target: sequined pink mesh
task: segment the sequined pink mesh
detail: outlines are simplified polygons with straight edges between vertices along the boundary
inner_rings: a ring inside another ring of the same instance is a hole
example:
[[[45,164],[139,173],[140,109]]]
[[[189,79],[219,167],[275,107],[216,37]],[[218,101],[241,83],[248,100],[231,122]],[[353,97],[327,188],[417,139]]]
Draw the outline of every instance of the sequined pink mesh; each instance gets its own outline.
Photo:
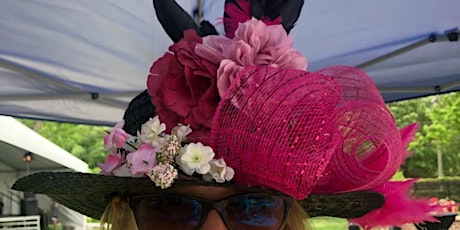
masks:
[[[368,76],[358,69],[351,67],[331,67],[316,72],[333,78],[342,88],[341,102],[334,113],[335,120],[342,135],[342,139],[322,177],[315,188],[314,193],[329,193],[371,189],[386,183],[397,170],[403,160],[405,153],[400,134],[393,117],[384,102],[378,90]]]
[[[330,193],[372,188],[385,183],[394,173],[402,160],[403,151],[398,130],[378,91],[372,82],[363,72],[351,67],[334,67],[314,73],[277,68],[252,66],[242,71],[230,87],[217,108],[211,131],[211,144],[218,157],[222,157],[235,171],[234,181],[238,184],[256,186],[263,186],[279,190],[298,199],[303,199],[311,193]]]

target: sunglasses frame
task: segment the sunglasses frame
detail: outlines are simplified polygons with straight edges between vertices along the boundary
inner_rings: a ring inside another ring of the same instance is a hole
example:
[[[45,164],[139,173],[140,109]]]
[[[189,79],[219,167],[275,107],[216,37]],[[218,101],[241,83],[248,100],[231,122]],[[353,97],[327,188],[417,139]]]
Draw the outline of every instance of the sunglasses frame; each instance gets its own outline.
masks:
[[[293,202],[293,198],[288,196],[275,194],[271,193],[266,193],[248,192],[246,193],[240,193],[227,196],[217,200],[209,200],[194,196],[177,193],[160,193],[126,196],[126,199],[135,217],[136,223],[139,229],[139,230],[143,230],[140,225],[141,222],[139,218],[138,209],[139,204],[146,198],[154,198],[158,197],[165,198],[188,198],[192,200],[198,201],[201,206],[203,210],[201,217],[200,215],[199,224],[193,229],[195,230],[199,229],[204,223],[208,215],[209,211],[216,210],[219,214],[222,220],[225,225],[229,230],[233,230],[230,225],[225,215],[226,211],[224,209],[227,200],[231,199],[236,197],[252,195],[258,196],[263,195],[271,197],[278,197],[282,199],[284,203],[284,209],[283,219],[278,230],[284,228],[289,211]]]

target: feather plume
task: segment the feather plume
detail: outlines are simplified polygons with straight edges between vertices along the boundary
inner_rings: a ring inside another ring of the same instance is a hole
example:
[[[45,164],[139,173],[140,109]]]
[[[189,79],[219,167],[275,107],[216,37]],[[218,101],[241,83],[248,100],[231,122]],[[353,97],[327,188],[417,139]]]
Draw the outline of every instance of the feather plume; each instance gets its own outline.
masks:
[[[300,15],[304,2],[304,0],[287,0],[285,1],[281,1],[284,2],[284,5],[278,9],[280,9],[279,17],[282,19],[281,25],[282,24],[287,33],[289,33],[292,28],[293,28]]]
[[[226,0],[225,2],[224,13],[223,23],[226,34],[227,37],[232,38],[234,37],[234,34],[237,28],[239,23],[242,23],[250,19],[251,19],[250,4],[251,3],[247,0]]]
[[[153,3],[157,17],[159,21],[168,35],[174,42],[178,42],[183,36],[183,32],[188,29],[193,29],[202,37],[213,34],[217,35],[217,32],[213,25],[206,21],[201,22],[201,26],[199,27],[191,16],[180,6],[173,0],[153,0]]]
[[[214,26],[208,21],[204,20],[200,23],[200,27],[198,33],[198,34],[200,37],[204,37],[210,35],[218,35],[218,33]]]
[[[420,223],[426,221],[435,222],[439,221],[432,216],[434,212],[439,211],[441,207],[434,205],[432,207],[427,199],[417,199],[410,197],[410,193],[409,191],[413,183],[417,182],[417,179],[397,182],[388,182],[382,186],[374,190],[382,194],[385,198],[384,206],[379,209],[374,210],[363,216],[358,218],[350,219],[350,222],[356,223],[362,226],[366,230],[372,229],[374,227],[397,226],[401,226],[406,223]]]
[[[239,23],[242,23],[254,17],[265,22],[267,25],[282,24],[287,33],[292,29],[300,14],[304,1],[302,0],[226,0],[224,14],[224,26],[227,38],[233,38],[234,32],[237,28]]]
[[[409,144],[409,143],[415,139],[415,134],[417,131],[419,127],[419,124],[417,123],[413,123],[409,125],[400,129],[400,133],[402,141],[403,148],[406,150]],[[409,157],[411,154],[411,152],[407,150],[406,151],[405,158]]]

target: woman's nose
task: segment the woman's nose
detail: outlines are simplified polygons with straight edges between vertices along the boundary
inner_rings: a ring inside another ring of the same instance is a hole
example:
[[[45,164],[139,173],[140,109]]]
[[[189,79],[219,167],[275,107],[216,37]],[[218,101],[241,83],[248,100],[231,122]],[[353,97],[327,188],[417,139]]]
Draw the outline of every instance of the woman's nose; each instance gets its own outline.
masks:
[[[215,210],[211,210],[208,214],[204,223],[200,229],[203,230],[228,230],[228,229],[225,225],[221,217],[217,211]]]

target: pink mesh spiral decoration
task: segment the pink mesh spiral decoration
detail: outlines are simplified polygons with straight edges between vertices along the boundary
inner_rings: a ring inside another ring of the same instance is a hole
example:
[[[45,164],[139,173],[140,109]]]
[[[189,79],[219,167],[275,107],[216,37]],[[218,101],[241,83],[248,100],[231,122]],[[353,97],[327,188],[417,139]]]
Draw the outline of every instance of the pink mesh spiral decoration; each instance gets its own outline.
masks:
[[[218,157],[223,157],[235,171],[235,184],[268,187],[281,191],[298,199],[304,199],[311,193],[333,193],[374,188],[386,182],[394,173],[402,161],[404,150],[401,143],[401,137],[392,117],[378,91],[368,76],[356,68],[348,67],[333,67],[315,73],[277,68],[251,66],[242,71],[232,83],[219,105],[216,111],[211,130],[211,144]]]

